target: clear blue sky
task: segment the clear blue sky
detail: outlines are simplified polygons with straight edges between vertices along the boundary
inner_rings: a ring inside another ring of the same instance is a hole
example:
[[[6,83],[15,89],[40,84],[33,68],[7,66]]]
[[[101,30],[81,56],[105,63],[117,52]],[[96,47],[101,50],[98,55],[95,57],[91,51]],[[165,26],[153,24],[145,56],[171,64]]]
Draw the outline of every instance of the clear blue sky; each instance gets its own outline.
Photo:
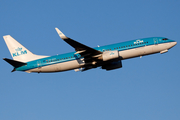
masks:
[[[28,1],[22,0],[5,0],[0,2],[0,46],[0,69],[1,73],[0,86],[0,120],[180,120],[180,49],[179,45],[180,33],[180,0],[93,0],[89,1],[85,0],[54,0],[48,1],[32,0]],[[125,60],[123,62],[123,68],[107,72],[98,68],[83,72],[76,72],[72,71],[55,73],[43,74],[17,72],[11,73],[12,67],[1,58],[12,58],[2,36],[9,34],[34,53],[42,55],[53,55],[75,51],[73,48],[60,39],[54,28],[58,27],[65,35],[91,47],[106,45],[140,38],[160,36],[169,38],[179,43],[167,53],[163,54],[158,54]]]

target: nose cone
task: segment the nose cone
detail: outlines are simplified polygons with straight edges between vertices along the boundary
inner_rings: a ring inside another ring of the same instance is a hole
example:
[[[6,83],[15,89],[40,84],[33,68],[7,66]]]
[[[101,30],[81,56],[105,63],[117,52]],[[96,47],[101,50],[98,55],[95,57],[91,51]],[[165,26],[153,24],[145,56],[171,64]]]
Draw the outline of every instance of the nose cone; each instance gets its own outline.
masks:
[[[169,43],[169,49],[175,46],[177,43],[176,41],[173,41]]]
[[[176,42],[173,42],[171,43],[173,47],[174,46],[178,43]]]

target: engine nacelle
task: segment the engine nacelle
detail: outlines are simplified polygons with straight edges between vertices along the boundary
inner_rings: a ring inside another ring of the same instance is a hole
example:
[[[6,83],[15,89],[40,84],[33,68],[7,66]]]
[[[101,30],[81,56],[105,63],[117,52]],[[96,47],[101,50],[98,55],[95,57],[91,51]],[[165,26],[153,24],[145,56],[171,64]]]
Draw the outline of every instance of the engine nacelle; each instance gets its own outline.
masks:
[[[112,60],[113,59],[117,59],[121,56],[119,56],[119,52],[117,51],[105,51],[107,52],[103,52],[102,56],[102,60],[105,61]]]
[[[121,59],[120,61],[114,62],[109,63],[102,66],[102,69],[111,70],[119,68],[123,67],[122,66],[122,64]]]

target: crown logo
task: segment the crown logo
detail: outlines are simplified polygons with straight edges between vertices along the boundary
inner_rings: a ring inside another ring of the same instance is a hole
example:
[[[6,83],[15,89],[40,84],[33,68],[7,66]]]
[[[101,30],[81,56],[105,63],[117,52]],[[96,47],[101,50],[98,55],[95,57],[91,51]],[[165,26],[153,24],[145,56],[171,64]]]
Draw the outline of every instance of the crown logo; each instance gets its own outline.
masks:
[[[19,48],[15,49],[15,51],[21,51],[23,49],[18,47]]]

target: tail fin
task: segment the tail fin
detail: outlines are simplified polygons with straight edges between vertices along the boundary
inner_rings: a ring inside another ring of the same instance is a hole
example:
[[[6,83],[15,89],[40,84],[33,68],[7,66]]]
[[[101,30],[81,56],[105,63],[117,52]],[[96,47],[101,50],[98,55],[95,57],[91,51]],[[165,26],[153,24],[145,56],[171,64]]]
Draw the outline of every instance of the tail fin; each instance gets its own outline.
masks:
[[[3,37],[10,52],[13,59],[17,61],[26,62],[42,58],[47,57],[49,56],[44,56],[36,55],[31,52],[26,48],[18,42],[12,37],[9,35],[5,35],[7,36],[3,36]]]

